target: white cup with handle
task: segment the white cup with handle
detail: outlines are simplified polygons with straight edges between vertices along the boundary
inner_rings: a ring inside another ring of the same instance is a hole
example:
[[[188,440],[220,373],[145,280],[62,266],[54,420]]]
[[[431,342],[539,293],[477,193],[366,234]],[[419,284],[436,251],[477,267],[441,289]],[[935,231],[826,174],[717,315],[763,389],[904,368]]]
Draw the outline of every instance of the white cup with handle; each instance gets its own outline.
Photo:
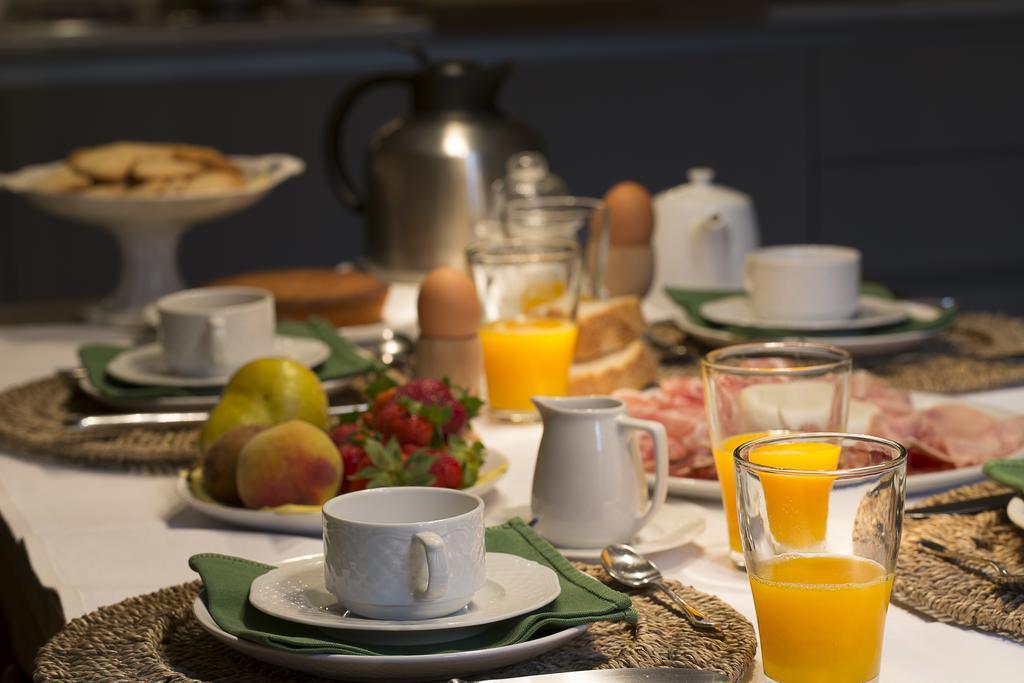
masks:
[[[451,614],[465,607],[486,582],[484,534],[484,503],[478,496],[452,489],[425,487],[386,487],[343,494],[329,501],[322,507],[325,557],[325,583],[328,591],[346,608],[365,617],[385,619],[427,619]]]
[[[160,321],[158,336],[163,357],[170,370],[179,375],[191,377],[216,377],[229,375],[246,362],[273,354],[275,331],[275,312],[273,294],[267,290],[251,287],[208,287],[180,291],[159,299],[156,305]]]
[[[859,251],[850,247],[830,245],[798,244],[762,248],[748,255],[744,265],[743,280],[754,314],[760,319],[778,321],[821,321],[850,319],[857,313],[861,272],[861,256]]]

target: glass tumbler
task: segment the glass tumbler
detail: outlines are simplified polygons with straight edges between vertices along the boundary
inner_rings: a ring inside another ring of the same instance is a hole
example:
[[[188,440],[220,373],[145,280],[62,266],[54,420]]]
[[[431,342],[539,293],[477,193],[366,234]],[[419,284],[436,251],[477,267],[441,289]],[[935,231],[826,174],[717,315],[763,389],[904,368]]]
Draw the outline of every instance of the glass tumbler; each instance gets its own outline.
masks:
[[[899,443],[877,437],[836,433],[803,433],[758,439],[744,444],[735,451],[735,469],[741,538],[756,612],[765,675],[771,680],[792,683],[859,683],[878,680],[884,628],[900,542],[906,487],[906,450]],[[808,467],[807,458],[815,459],[814,467]]]
[[[849,400],[849,382],[852,363],[849,353],[837,347],[797,342],[770,342],[737,345],[721,348],[708,353],[702,360],[702,373],[710,439],[727,522],[730,557],[736,566],[742,567],[744,562],[738,530],[732,454],[741,443],[775,433],[807,431],[845,431]]]
[[[513,199],[508,201],[505,212],[505,233],[512,239],[560,238],[577,241],[583,263],[581,283],[581,296],[586,299],[599,299],[607,296],[605,279],[606,275],[609,239],[608,210],[604,202],[593,198],[559,195]]]
[[[471,245],[467,251],[470,270],[482,308],[482,325],[480,337],[483,354],[488,410],[492,416],[500,420],[516,422],[537,420],[538,414],[530,399],[534,395],[559,396],[568,394],[569,370],[575,350],[577,331],[575,318],[579,295],[580,273],[579,249],[576,241],[562,238],[538,238],[534,239],[510,239]]]

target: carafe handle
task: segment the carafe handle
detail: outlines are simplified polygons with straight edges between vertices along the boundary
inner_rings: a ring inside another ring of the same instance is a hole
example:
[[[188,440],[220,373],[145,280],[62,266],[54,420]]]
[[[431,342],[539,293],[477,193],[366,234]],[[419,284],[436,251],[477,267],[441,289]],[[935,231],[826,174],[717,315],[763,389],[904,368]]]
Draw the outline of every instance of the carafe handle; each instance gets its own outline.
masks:
[[[329,117],[325,133],[325,165],[330,185],[341,201],[353,210],[359,212],[364,211],[366,204],[365,199],[356,188],[345,167],[343,143],[344,126],[355,101],[371,88],[390,83],[402,83],[411,85],[413,77],[409,74],[386,74],[361,81],[349,88],[336,102]]]
[[[618,428],[622,431],[638,430],[647,432],[652,438],[654,443],[655,465],[655,479],[654,492],[647,510],[639,520],[636,528],[640,529],[648,523],[660,509],[666,500],[668,489],[668,459],[667,436],[665,428],[660,422],[622,416],[617,418]]]

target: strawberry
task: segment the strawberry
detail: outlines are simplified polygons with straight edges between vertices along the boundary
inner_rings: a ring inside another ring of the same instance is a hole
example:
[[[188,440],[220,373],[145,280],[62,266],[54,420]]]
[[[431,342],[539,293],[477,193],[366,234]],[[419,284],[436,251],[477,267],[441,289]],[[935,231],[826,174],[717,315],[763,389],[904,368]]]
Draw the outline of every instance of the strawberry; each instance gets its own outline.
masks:
[[[393,399],[397,392],[397,387],[392,387],[375,395],[371,411],[375,413],[379,412],[383,406],[393,402]]]
[[[370,460],[363,447],[348,442],[338,447],[344,465],[342,482],[338,494],[361,490],[367,486],[368,480],[360,475],[361,470],[370,465]]]
[[[467,442],[456,436],[451,436],[449,440],[448,449],[451,455],[459,463],[462,474],[460,489],[472,486],[477,482],[479,471],[484,459],[484,448],[481,442]]]
[[[428,472],[435,478],[432,486],[436,487],[451,488],[456,489],[461,487],[462,479],[463,475],[462,468],[458,461],[450,455],[442,451],[438,451],[434,449],[427,450],[435,458]]]
[[[386,445],[374,438],[368,436],[365,440],[365,451],[370,461],[369,465],[359,471],[362,478],[367,480],[366,488],[374,488],[386,486],[430,486],[435,478],[428,472],[434,460],[424,449],[417,447],[408,455],[404,454],[396,439],[390,439]],[[412,445],[407,443],[406,448],[412,450]]]
[[[434,434],[434,425],[423,417],[411,414],[402,406],[395,402],[387,402],[377,412],[374,422],[377,428],[385,438],[394,437],[401,443],[412,443],[422,446],[430,444]]]
[[[328,431],[328,435],[337,447],[350,442],[361,430],[361,425],[355,422],[341,423]]]
[[[422,378],[413,380],[398,388],[396,395],[407,398],[424,406],[438,406],[443,412],[438,413],[438,421],[442,423],[442,430],[445,435],[454,434],[462,430],[468,420],[466,408],[454,398],[448,385],[436,379]],[[451,410],[449,414],[446,409]]]

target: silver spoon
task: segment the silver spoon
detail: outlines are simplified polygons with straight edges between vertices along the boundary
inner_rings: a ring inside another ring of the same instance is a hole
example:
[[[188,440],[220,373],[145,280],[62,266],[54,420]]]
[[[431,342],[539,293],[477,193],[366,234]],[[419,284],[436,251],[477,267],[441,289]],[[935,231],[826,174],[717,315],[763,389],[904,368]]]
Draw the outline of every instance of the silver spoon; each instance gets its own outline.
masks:
[[[697,629],[719,632],[719,628],[701,612],[688,604],[667,585],[663,581],[663,575],[655,565],[629,545],[615,544],[604,548],[601,553],[601,563],[606,572],[617,581],[627,586],[637,588],[652,585],[667,594],[682,610],[690,624]]]

